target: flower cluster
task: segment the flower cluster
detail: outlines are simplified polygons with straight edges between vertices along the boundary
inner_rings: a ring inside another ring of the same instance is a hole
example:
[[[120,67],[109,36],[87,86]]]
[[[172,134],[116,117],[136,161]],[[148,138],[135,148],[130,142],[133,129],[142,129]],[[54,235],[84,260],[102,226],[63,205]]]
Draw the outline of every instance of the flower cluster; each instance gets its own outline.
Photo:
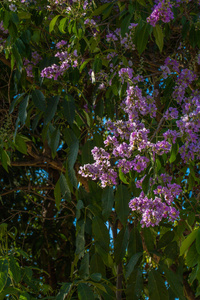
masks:
[[[41,60],[41,56],[36,52],[38,51],[34,51],[33,53],[32,51],[32,56],[31,61],[27,59],[24,59],[24,64],[27,74],[28,77],[34,77],[33,73],[33,69]]]
[[[148,22],[153,26],[155,26],[158,21],[161,20],[165,23],[167,23],[173,20],[174,16],[172,10],[172,5],[169,1],[165,0],[161,0],[158,4],[154,6],[153,11],[149,17],[147,18],[147,22]]]
[[[129,207],[130,207],[132,211],[137,211],[140,215],[141,213],[141,223],[142,227],[148,227],[152,226],[153,227],[157,225],[164,219],[168,218],[169,221],[175,221],[179,215],[179,212],[173,207],[169,205],[162,201],[163,200],[159,197],[155,197],[154,199],[146,197],[143,191],[140,195],[141,196],[133,198],[129,203]]]
[[[41,77],[45,77],[51,79],[57,80],[58,77],[62,75],[71,67],[76,68],[78,65],[78,57],[77,50],[74,50],[73,53],[68,52],[70,51],[65,51],[57,52],[55,55],[55,57],[59,58],[60,63],[59,65],[55,64],[52,65],[43,69],[41,72]],[[56,44],[57,48],[61,48],[64,44],[64,41],[61,42],[63,43]]]

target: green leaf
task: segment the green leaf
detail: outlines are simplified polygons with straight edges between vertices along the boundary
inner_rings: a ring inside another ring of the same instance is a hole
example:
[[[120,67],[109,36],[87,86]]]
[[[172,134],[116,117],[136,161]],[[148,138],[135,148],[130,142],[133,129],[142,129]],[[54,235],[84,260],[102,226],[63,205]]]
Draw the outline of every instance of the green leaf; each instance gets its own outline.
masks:
[[[108,230],[102,219],[101,219],[97,216],[95,216],[92,222],[92,230],[94,234],[95,238],[95,239],[101,246],[101,247],[107,251],[109,251],[109,246],[110,238]]]
[[[93,63],[93,69],[95,73],[101,72],[100,71],[102,68],[102,60],[100,58],[96,57]]]
[[[50,147],[52,151],[53,155],[54,158],[55,156],[59,145],[60,137],[60,131],[58,128],[54,130],[51,136],[50,141]]]
[[[26,292],[24,292],[20,295],[19,300],[30,300],[30,297],[28,293]]]
[[[49,32],[51,33],[52,32],[57,21],[60,16],[61,15],[58,15],[54,17],[51,21],[49,25]]]
[[[180,256],[182,256],[187,250],[196,238],[198,234],[198,230],[194,230],[194,231],[190,233],[187,237],[182,243],[181,247],[180,248]]]
[[[124,37],[126,32],[128,31],[128,28],[130,24],[132,18],[132,14],[129,14],[125,17],[124,18],[121,24],[121,33],[122,37]]]
[[[95,300],[95,298],[92,290],[87,284],[83,283],[79,283],[78,288],[78,299],[81,300]]]
[[[121,185],[118,186],[115,197],[115,205],[116,211],[120,221],[124,226],[127,222],[127,218],[129,214],[130,210],[128,204],[131,198],[131,197],[127,188],[127,187],[121,184]]]
[[[45,98],[43,94],[40,90],[35,90],[33,91],[32,92],[32,98],[35,106],[40,110],[44,112],[45,112],[46,109]]]
[[[126,293],[126,300],[136,300],[140,299],[141,294],[143,289],[143,285],[142,270],[140,269],[138,269],[133,271],[129,279],[129,283],[130,282],[127,286],[125,293]]]
[[[82,151],[82,165],[89,163],[93,163],[94,162],[93,158],[91,154],[91,150],[93,149],[95,145],[93,141],[89,140],[84,144]]]
[[[21,102],[19,106],[19,118],[21,122],[22,125],[24,125],[27,117],[27,109],[29,101],[29,95],[27,95]]]
[[[100,273],[92,273],[90,276],[91,280],[98,282],[101,281],[102,277],[102,274]]]
[[[150,25],[146,23],[145,23],[143,24],[141,25],[143,26],[138,26],[135,34],[136,38],[136,47],[139,53],[140,56],[142,53],[145,49],[148,42],[149,34],[149,27]]]
[[[66,24],[68,20],[68,17],[66,17],[62,19],[61,20],[58,27],[61,33],[65,33]]]
[[[167,246],[174,238],[174,232],[172,231],[168,231],[159,239],[158,244],[158,248],[161,248]]]
[[[15,145],[18,151],[19,151],[24,154],[27,154],[27,148],[25,140],[21,135],[17,134],[15,138]]]
[[[192,268],[193,267],[197,264],[198,264],[199,256],[199,255],[196,249],[196,243],[194,243],[190,248],[187,253],[186,260],[186,262],[187,266]]]
[[[56,206],[58,210],[60,209],[61,195],[60,180],[58,180],[55,186],[54,191],[54,195]]]
[[[56,299],[54,300],[62,300],[66,298],[66,296],[67,296],[72,284],[70,283],[64,283],[61,288],[60,291],[56,297]]]
[[[112,211],[114,200],[114,191],[112,187],[107,187],[103,190],[102,197],[102,214],[105,219],[106,221],[110,215]]]
[[[87,280],[89,276],[89,253],[85,253],[84,257],[82,258],[80,267],[79,272],[79,274],[82,279]]]
[[[128,229],[128,227],[124,228],[122,228],[122,229],[118,234],[115,240],[114,245],[114,256],[116,264],[120,264],[118,263],[123,259],[126,252],[127,247],[128,243],[129,234]]]
[[[151,228],[143,228],[143,233],[145,244],[148,250],[149,252],[150,250],[150,252],[154,250],[154,238],[151,231]]]
[[[143,250],[143,248],[141,236],[137,228],[135,227],[131,230],[130,234],[128,248],[128,256],[129,258],[135,254],[139,252],[142,252]]]
[[[110,3],[106,3],[104,4],[101,6],[100,6],[95,10],[94,11],[92,14],[92,16],[96,16],[99,15],[104,11],[110,6]]]
[[[65,178],[64,174],[61,174],[60,178],[59,182],[60,180],[60,187],[62,196],[67,200],[71,199],[71,193],[69,187],[67,183],[66,176]]]
[[[23,96],[24,96],[24,93],[21,94],[15,97],[10,106],[9,111],[10,115],[12,113],[15,107]]]
[[[157,26],[156,24],[154,28],[153,26],[153,32],[157,46],[159,47],[160,52],[162,52],[164,43],[164,36],[161,26],[157,24]]]
[[[85,239],[84,233],[85,231],[85,223],[82,223],[78,231],[76,238],[76,254],[80,255],[79,256],[79,258],[83,256],[84,255]]]
[[[85,60],[81,65],[79,69],[80,73],[82,72],[82,71],[88,63],[89,62],[93,59],[91,58],[89,58]]]
[[[74,98],[70,95],[66,95],[64,99],[63,100],[63,110],[64,108],[63,112],[64,116],[69,124],[72,125],[74,121],[75,115],[75,103]]]
[[[111,268],[113,267],[113,260],[111,256],[108,251],[103,248],[102,247],[98,242],[95,242],[95,249],[98,254],[99,254],[103,261],[105,265]]]
[[[14,280],[17,285],[20,282],[21,278],[21,271],[20,267],[18,263],[14,257],[15,256],[11,255],[9,260],[10,264],[10,269],[12,276],[12,277]]]
[[[0,149],[1,151],[1,159],[3,168],[8,172],[8,166],[10,166],[10,158],[7,153],[4,149]]]
[[[199,229],[196,237],[196,249],[199,254],[200,254],[200,231]]]
[[[149,191],[150,187],[150,180],[151,176],[150,175],[146,175],[143,181],[142,182],[142,188],[143,192],[147,195]]]
[[[169,300],[169,297],[167,289],[164,281],[160,274],[155,270],[151,270],[148,277],[148,281],[149,299],[152,300]]]
[[[105,266],[103,261],[101,257],[98,253],[94,253],[91,258],[90,265],[90,273],[93,274],[102,274],[100,275],[105,276],[106,272],[105,270]],[[90,278],[92,276],[91,274]]]
[[[119,177],[122,182],[126,184],[130,184],[129,183],[126,178],[125,174],[122,172],[121,168],[119,168]]]
[[[178,299],[179,298],[181,300],[185,300],[185,298],[183,294],[183,287],[180,276],[169,269],[164,265],[162,265],[162,269],[165,273],[166,278],[170,286],[170,287]]]
[[[1,293],[3,289],[6,284],[8,276],[8,260],[6,259],[0,259],[0,291]]]
[[[143,6],[146,6],[146,1],[144,0],[137,0],[137,2]]]
[[[172,163],[176,160],[176,157],[178,153],[179,149],[179,145],[176,143],[177,144],[173,144],[172,147],[171,151],[171,155],[169,159],[169,162]]]
[[[137,253],[132,256],[127,265],[125,268],[126,271],[125,276],[126,279],[130,276],[139,260],[143,255],[143,252],[139,252],[141,253]]]
[[[57,96],[53,97],[49,99],[47,99],[47,107],[45,111],[44,123],[45,125],[50,122],[53,118],[57,110],[57,106],[60,98],[60,96]]]
[[[79,140],[77,139],[72,142],[74,143],[71,143],[69,149],[68,158],[69,168],[71,169],[73,168],[77,158],[79,149]]]
[[[166,257],[171,259],[173,260],[177,259],[175,258],[178,257],[179,253],[179,248],[176,241],[172,241],[174,242],[169,243],[166,248],[165,247],[164,253],[166,256]]]

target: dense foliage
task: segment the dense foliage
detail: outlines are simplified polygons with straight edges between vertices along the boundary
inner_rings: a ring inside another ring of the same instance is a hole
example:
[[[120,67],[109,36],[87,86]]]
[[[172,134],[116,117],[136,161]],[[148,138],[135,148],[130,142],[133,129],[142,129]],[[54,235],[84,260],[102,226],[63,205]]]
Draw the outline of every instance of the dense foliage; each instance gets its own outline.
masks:
[[[2,0],[0,4],[0,122],[0,197],[1,201],[0,246],[0,299],[84,299],[132,299],[168,300],[200,299],[200,175],[199,171],[200,143],[200,2],[196,0],[116,0],[110,1],[90,0]]]

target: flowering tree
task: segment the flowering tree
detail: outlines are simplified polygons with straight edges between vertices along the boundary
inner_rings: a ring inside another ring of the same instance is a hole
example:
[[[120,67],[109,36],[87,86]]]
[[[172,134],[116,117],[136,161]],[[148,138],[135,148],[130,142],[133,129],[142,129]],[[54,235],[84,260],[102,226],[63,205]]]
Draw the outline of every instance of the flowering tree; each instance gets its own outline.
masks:
[[[117,1],[51,0],[2,0],[0,6],[0,35],[1,93],[0,116],[1,120],[0,139],[0,173],[2,209],[2,222],[0,226],[0,239],[2,246],[0,261],[0,295],[4,299],[138,299],[162,300],[173,299],[200,299],[200,209],[199,170],[200,148],[200,23],[199,16],[200,2],[189,0],[121,0]]]

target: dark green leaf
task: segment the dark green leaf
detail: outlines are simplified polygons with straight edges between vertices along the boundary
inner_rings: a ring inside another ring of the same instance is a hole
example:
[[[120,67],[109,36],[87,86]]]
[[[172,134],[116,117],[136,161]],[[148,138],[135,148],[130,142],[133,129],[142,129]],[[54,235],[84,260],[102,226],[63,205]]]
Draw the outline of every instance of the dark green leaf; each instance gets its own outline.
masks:
[[[85,239],[84,233],[85,231],[85,223],[83,223],[80,227],[77,234],[76,239],[76,254],[79,254],[79,258],[83,256],[84,255]]]
[[[94,300],[95,298],[91,288],[86,284],[84,283],[79,283],[78,288],[78,299],[81,300]]]
[[[111,256],[107,250],[104,249],[106,248],[102,248],[102,247],[97,241],[95,244],[95,248],[98,254],[99,254],[103,261],[105,265],[111,268],[113,267],[113,261]]]
[[[3,289],[6,284],[8,275],[8,260],[6,259],[0,259],[0,291],[1,293]]]
[[[79,274],[82,279],[87,280],[89,276],[89,253],[85,253],[85,254],[81,261],[81,265],[79,270]]]
[[[174,238],[174,232],[172,231],[168,231],[159,239],[158,244],[158,248],[161,248],[167,246]]]
[[[45,115],[44,120],[45,125],[50,122],[53,118],[57,110],[57,106],[60,98],[60,96],[56,96],[54,97],[53,97],[49,99],[47,99],[47,107],[45,111]]]
[[[129,258],[135,254],[139,252],[142,252],[143,250],[143,248],[141,236],[137,228],[135,227],[131,230],[130,234],[128,248],[128,256]]]
[[[100,273],[92,273],[90,276],[90,278],[94,281],[98,282],[101,281],[102,277],[102,274]]]
[[[142,53],[145,49],[148,42],[149,34],[149,26],[151,26],[147,23],[143,23],[145,24],[142,24],[142,26],[138,26],[137,30],[136,31],[136,46],[140,56]]]
[[[0,149],[2,165],[7,172],[8,172],[8,166],[10,166],[10,158],[7,153],[4,149]]]
[[[44,112],[45,112],[46,109],[45,98],[43,94],[40,90],[34,90],[32,93],[32,98],[35,106],[40,110]]]
[[[64,174],[61,174],[60,178],[59,182],[60,180],[60,187],[62,196],[68,200],[71,198],[71,195],[69,187],[67,183],[66,176],[65,178]]]
[[[200,253],[200,230],[199,228],[196,238],[196,249],[199,255]]]
[[[70,95],[66,95],[64,99],[63,100],[63,113],[68,123],[71,125],[73,124],[75,116],[75,103],[74,98]]]
[[[172,241],[174,242],[169,243],[165,249],[164,252],[168,259],[169,258],[173,260],[177,259],[176,258],[179,254],[179,248],[176,241]]]
[[[58,128],[54,130],[51,136],[50,145],[53,155],[54,157],[56,154],[56,152],[58,148],[60,139],[60,131]]]
[[[56,299],[54,300],[64,300],[66,297],[69,291],[72,284],[70,283],[67,283],[63,284],[60,290],[60,291],[56,297]]]
[[[90,265],[90,273],[93,274],[102,274],[100,275],[105,276],[105,266],[103,261],[98,253],[94,253],[91,258]]]
[[[22,125],[24,125],[27,117],[27,109],[29,101],[29,95],[27,95],[21,102],[19,106],[19,118],[21,122]]]
[[[125,16],[122,22],[121,27],[121,33],[122,37],[124,37],[126,32],[128,31],[128,28],[130,24],[132,18],[132,14],[127,14],[129,15]]]
[[[12,254],[10,257],[9,263],[10,261],[10,269],[12,276],[12,277],[16,283],[17,285],[20,282],[21,278],[21,272],[19,264],[16,260]]]
[[[128,231],[128,227],[124,228],[122,228],[120,232],[118,234],[115,240],[114,247],[114,256],[116,264],[120,264],[118,263],[123,259],[126,252],[126,250],[128,243],[129,232]]]
[[[183,294],[183,286],[181,281],[181,277],[180,276],[169,269],[164,265],[162,265],[162,270],[165,272],[166,278],[172,290],[177,297],[178,298],[181,300],[185,300],[185,298]]]
[[[161,53],[163,48],[164,42],[164,36],[161,26],[157,24],[157,26],[156,24],[154,28],[153,26],[153,32],[157,46],[158,46],[160,51]]]
[[[101,6],[100,6],[95,10],[94,11],[92,14],[92,16],[96,16],[99,15],[104,11],[110,6],[110,3],[106,3],[104,4]]]
[[[56,206],[59,211],[61,199],[61,194],[60,181],[58,180],[55,186],[54,190],[54,194]]]
[[[126,269],[126,272],[125,277],[128,278],[130,276],[139,260],[143,255],[142,251],[141,253],[137,253],[132,256],[127,265],[125,269]]]
[[[142,189],[145,194],[148,194],[150,186],[150,178],[151,176],[150,175],[146,175],[142,183]]]
[[[154,238],[151,231],[151,228],[144,228],[143,231],[144,241],[146,246],[149,252],[150,251],[154,250]]]
[[[101,246],[101,247],[107,251],[109,250],[109,246],[110,238],[108,230],[102,219],[101,219],[97,216],[95,216],[92,222],[92,230],[94,234],[95,238],[95,239]]]
[[[133,271],[129,279],[129,283],[125,292],[126,294],[126,300],[136,300],[140,299],[141,293],[142,293],[143,285],[142,271],[139,269],[137,269]]]
[[[21,135],[17,134],[15,138],[15,143],[17,150],[24,154],[27,154],[27,148],[26,143],[24,139]]]
[[[115,197],[115,205],[116,211],[120,221],[121,221],[124,226],[127,222],[127,218],[129,214],[130,210],[128,204],[131,199],[131,197],[127,188],[127,187],[121,184],[121,185],[118,186],[117,191]]]
[[[23,96],[24,96],[24,93],[21,94],[15,97],[10,106],[9,111],[10,115],[12,113],[15,107]]]
[[[93,65],[93,69],[95,73],[101,72],[100,71],[102,68],[102,60],[99,58],[95,58]]]
[[[169,298],[168,291],[167,291],[165,283],[160,274],[155,270],[151,270],[148,277],[148,281],[149,299],[152,300],[169,300]]]
[[[114,200],[114,191],[112,187],[107,187],[107,188],[103,190],[102,197],[102,214],[105,219],[106,221],[110,215],[112,211]]]

